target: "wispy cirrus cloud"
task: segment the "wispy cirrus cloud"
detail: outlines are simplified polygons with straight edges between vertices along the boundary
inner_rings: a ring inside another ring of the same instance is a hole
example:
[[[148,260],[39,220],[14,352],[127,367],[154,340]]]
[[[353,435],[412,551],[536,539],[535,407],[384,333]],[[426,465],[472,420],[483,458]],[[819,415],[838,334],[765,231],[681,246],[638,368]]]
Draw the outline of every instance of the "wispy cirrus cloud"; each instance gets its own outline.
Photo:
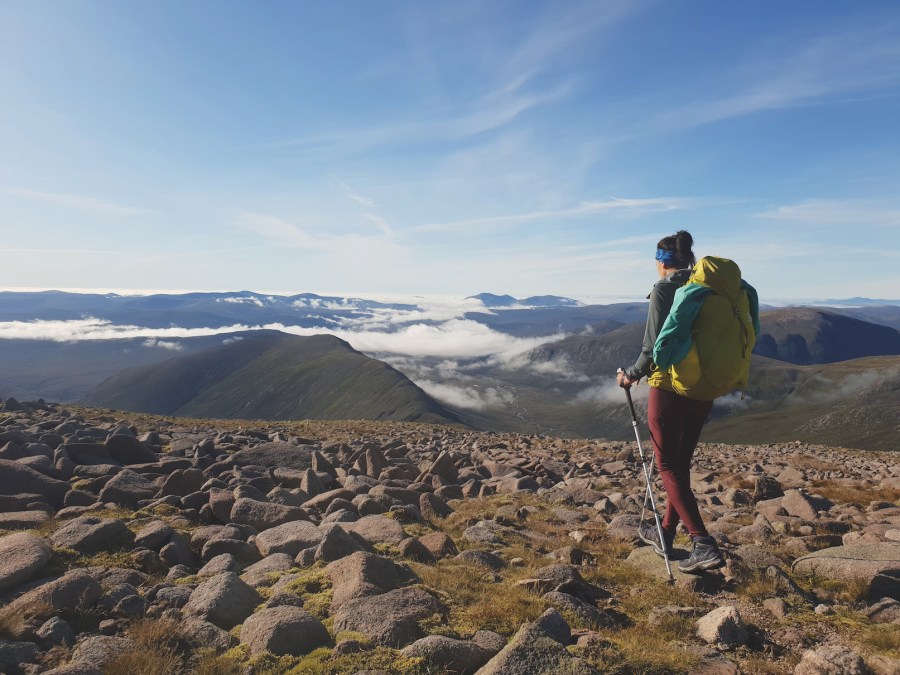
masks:
[[[855,99],[891,90],[900,83],[900,47],[896,40],[896,22],[885,24],[854,27],[843,32],[819,36],[798,46],[792,43],[787,47],[769,42],[745,63],[734,66],[722,76],[719,83],[702,83],[704,87],[720,91],[719,96],[695,95],[688,104],[672,107],[639,125],[637,135],[676,131],[767,111]]]
[[[341,148],[353,153],[379,146],[412,145],[423,143],[432,144],[458,141],[506,126],[531,109],[561,100],[572,90],[567,83],[539,93],[518,91],[523,82],[500,86],[497,90],[470,100],[442,107],[422,110],[402,123],[376,124],[368,127],[333,130],[293,138],[268,144],[272,148],[301,148],[305,150]]]
[[[119,216],[133,216],[153,213],[151,210],[121,205],[107,200],[84,196],[8,187],[0,189],[0,194],[22,199],[32,200],[79,210]]]
[[[369,198],[362,196],[345,182],[341,181],[340,185],[344,193],[347,198],[368,209],[374,209],[377,205],[375,201]]]
[[[298,249],[343,255],[348,255],[356,251],[365,252],[374,257],[391,253],[398,253],[405,249],[393,240],[393,231],[384,219],[370,214],[364,215],[364,219],[375,224],[380,232],[378,235],[352,232],[338,234],[320,231],[318,226],[304,227],[285,219],[270,215],[248,212],[241,212],[233,219],[233,223],[237,228],[259,236],[273,243]]]
[[[431,232],[450,231],[468,228],[479,228],[536,221],[547,219],[573,218],[614,211],[641,213],[669,211],[688,208],[692,201],[686,198],[650,198],[642,199],[613,198],[603,201],[587,201],[573,207],[553,210],[545,210],[493,216],[442,223],[432,223],[414,226],[408,230],[418,232]]]
[[[756,217],[771,220],[820,225],[863,225],[894,226],[900,224],[900,204],[883,200],[847,200],[815,199],[775,207],[755,214]]]

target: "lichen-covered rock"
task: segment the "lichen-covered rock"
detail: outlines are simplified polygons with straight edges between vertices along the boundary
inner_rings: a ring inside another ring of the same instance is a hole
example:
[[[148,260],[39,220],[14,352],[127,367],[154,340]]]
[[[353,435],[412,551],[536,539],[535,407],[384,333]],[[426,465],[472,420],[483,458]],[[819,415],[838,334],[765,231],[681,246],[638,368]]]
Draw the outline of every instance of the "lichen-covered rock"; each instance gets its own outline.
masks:
[[[280,606],[261,610],[248,618],[241,627],[241,643],[248,645],[252,654],[268,652],[278,655],[291,655],[298,656],[330,643],[330,637],[324,625],[314,616],[302,608],[291,606]]]
[[[478,671],[476,675],[555,675],[561,673],[568,675],[598,675],[599,671],[585,661],[571,655],[566,649],[564,645],[555,639],[536,623],[524,624],[506,646]]]
[[[697,635],[707,643],[716,644],[721,644],[731,647],[746,644],[749,639],[749,635],[738,610],[732,606],[724,606],[716,609],[702,617],[696,622]]]
[[[354,522],[342,523],[341,527],[349,533],[354,533],[371,545],[383,543],[397,545],[406,537],[401,525],[398,521],[383,515],[377,514],[363,517]]]
[[[472,675],[492,657],[493,653],[485,649],[472,641],[455,639],[438,635],[431,635],[420,639],[404,648],[401,652],[404,656],[423,658],[430,665],[450,674],[461,675]]]
[[[37,645],[31,642],[7,640],[0,639],[0,671],[5,673],[20,672],[19,666],[21,665],[34,663],[38,658],[40,651]]]
[[[400,648],[422,637],[423,632],[419,622],[436,614],[445,614],[447,610],[434,596],[419,588],[401,588],[373,596],[357,598],[345,601],[335,613],[334,631],[338,632],[348,630],[362,633],[377,644],[390,647]]]
[[[152,499],[158,491],[157,487],[142,475],[128,469],[120,471],[108,481],[99,493],[99,501],[135,508],[140,501]]]
[[[805,652],[800,662],[794,670],[794,675],[867,675],[869,671],[859,654],[849,648],[837,645],[828,645]]]
[[[355,598],[380,594],[398,588],[411,578],[411,573],[388,558],[367,552],[358,552],[331,563],[325,569],[334,589],[334,593],[331,608],[335,611],[346,602]]]
[[[323,532],[312,523],[305,520],[284,523],[261,532],[256,536],[255,545],[261,555],[265,557],[274,553],[285,553],[295,557],[301,550],[318,545],[323,537]]]
[[[134,536],[122,520],[87,516],[74,519],[64,525],[51,535],[50,540],[54,547],[71,549],[84,554],[90,554],[102,551],[108,551],[128,547],[133,544]]]
[[[51,556],[52,552],[49,542],[43,538],[29,533],[17,533],[0,538],[0,593],[7,591],[30,579],[45,566]]]
[[[255,500],[242,497],[236,500],[231,510],[230,516],[231,522],[250,526],[261,531],[293,521],[308,519],[306,513],[302,508]]]
[[[0,459],[0,495],[38,494],[45,498],[50,504],[58,508],[62,505],[65,495],[70,489],[69,483],[51,478],[33,469],[14,461]]]
[[[197,616],[224,629],[229,629],[245,620],[262,600],[258,593],[233,573],[225,572],[202,582],[192,593],[190,599],[183,609],[185,614]]]
[[[0,618],[25,614],[33,615],[44,619],[65,609],[80,608],[88,608],[95,604],[103,592],[101,584],[89,574],[82,570],[73,570],[59,578],[40,585],[30,590],[4,607],[0,609]]]

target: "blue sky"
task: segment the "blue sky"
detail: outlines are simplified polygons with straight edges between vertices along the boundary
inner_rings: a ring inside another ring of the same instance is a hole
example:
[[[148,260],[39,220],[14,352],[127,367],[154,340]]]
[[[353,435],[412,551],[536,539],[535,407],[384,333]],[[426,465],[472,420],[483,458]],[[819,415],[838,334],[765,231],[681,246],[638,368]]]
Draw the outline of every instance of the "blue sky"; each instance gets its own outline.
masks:
[[[581,298],[643,297],[655,279],[655,241],[679,228],[693,232],[697,252],[734,258],[765,300],[792,298],[900,297],[900,6],[895,2],[744,3],[639,1],[313,2],[46,2],[0,0],[0,287],[215,290],[384,294],[468,295],[483,291],[525,295],[551,293]]]

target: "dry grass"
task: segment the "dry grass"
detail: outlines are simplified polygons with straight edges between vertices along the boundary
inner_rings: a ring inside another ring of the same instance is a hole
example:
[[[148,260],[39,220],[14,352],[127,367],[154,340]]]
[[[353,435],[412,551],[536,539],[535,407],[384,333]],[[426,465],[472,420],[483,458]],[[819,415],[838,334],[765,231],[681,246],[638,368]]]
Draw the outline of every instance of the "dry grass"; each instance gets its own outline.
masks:
[[[900,632],[894,624],[877,624],[873,625],[864,625],[857,636],[857,641],[864,647],[865,651],[875,654],[888,656],[892,658],[900,658]]]
[[[448,622],[434,621],[422,626],[432,633],[439,633],[462,638],[469,638],[479,629],[492,630],[508,637],[516,632],[522,624],[536,619],[545,609],[544,603],[535,595],[515,585],[515,576],[495,583],[489,570],[446,560],[432,566],[413,563],[412,567],[424,585],[437,593],[450,610]],[[524,570],[516,570],[511,573],[517,576],[526,574]]]
[[[228,655],[218,655],[214,650],[205,650],[197,654],[197,655],[190,671],[196,675],[243,675],[244,669],[241,660]]]
[[[661,632],[647,630],[646,626],[637,626],[609,633],[607,640],[594,646],[583,648],[571,648],[572,652],[586,660],[602,672],[623,675],[635,673],[662,674],[689,672],[699,661],[698,656],[684,644],[673,640],[669,635]]]
[[[734,659],[744,673],[751,673],[754,675],[788,675],[793,673],[795,668],[801,657],[801,654],[793,653],[785,654],[780,660],[774,660],[768,655],[752,653],[749,654],[741,652]]]
[[[134,641],[135,646],[121,653],[105,666],[104,671],[105,675],[168,675],[174,673],[183,672],[185,656],[190,650],[190,646],[182,634],[180,625],[171,619],[145,619],[132,623],[127,632],[127,636]]]
[[[25,607],[17,607],[15,612],[8,611],[8,607],[0,611],[0,638],[5,638],[15,640],[19,639],[27,633],[35,622],[42,622],[57,612],[53,606],[45,602],[37,602]]]
[[[894,503],[900,502],[900,490],[888,488],[868,487],[862,487],[842,485],[833,481],[813,480],[809,489],[810,493],[818,494],[832,502],[844,504],[854,504],[861,507],[865,507],[872,501],[880,501]]]
[[[395,650],[383,647],[377,647],[371,650],[355,654],[332,656],[331,649],[325,648],[316,650],[298,660],[294,667],[286,671],[288,675],[337,675],[362,671],[380,671],[400,675],[436,675],[443,672],[427,666],[421,658],[405,657]],[[271,670],[272,675],[286,672],[282,670]]]
[[[828,579],[815,575],[794,576],[795,581],[805,590],[812,593],[821,600],[830,604],[847,603],[852,604],[862,602],[867,598],[869,590],[869,583],[863,579],[857,579],[844,581]]]
[[[758,570],[749,570],[747,574],[743,575],[738,581],[736,590],[738,595],[755,602],[760,602],[765,599],[778,596],[778,583],[775,578],[767,576],[764,571]]]

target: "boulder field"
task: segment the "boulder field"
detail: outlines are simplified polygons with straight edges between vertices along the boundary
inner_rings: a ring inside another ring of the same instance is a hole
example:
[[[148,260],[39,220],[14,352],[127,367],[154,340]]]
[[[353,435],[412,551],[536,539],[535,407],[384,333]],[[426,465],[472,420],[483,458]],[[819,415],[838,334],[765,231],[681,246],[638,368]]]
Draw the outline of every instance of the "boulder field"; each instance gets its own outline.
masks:
[[[692,576],[677,571],[677,559],[687,555],[687,536],[677,537],[674,581],[669,584],[663,561],[636,539],[644,491],[634,443],[476,432],[457,427],[401,423],[312,421],[277,423],[171,419],[49,404],[9,402],[0,408],[0,673],[220,672],[225,673],[453,673],[457,674],[647,672],[899,673],[900,665],[900,465],[896,455],[799,444],[735,445],[700,444],[691,476],[702,512],[729,563],[720,571]]]

